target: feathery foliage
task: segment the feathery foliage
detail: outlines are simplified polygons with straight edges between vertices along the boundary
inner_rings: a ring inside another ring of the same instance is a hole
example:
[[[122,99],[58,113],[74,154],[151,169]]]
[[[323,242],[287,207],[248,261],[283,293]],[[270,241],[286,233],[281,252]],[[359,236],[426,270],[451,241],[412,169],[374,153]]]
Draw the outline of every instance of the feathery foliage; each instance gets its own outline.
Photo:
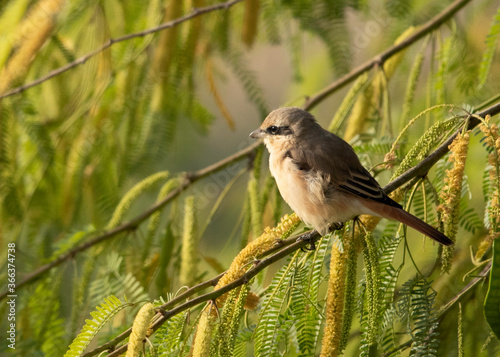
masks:
[[[85,324],[82,328],[81,332],[78,334],[69,347],[69,350],[64,355],[64,357],[74,357],[81,356],[89,344],[94,338],[95,336],[111,318],[124,308],[131,306],[131,303],[124,303],[115,296],[111,295],[103,299],[105,300],[90,313],[93,319],[91,320],[87,319]]]

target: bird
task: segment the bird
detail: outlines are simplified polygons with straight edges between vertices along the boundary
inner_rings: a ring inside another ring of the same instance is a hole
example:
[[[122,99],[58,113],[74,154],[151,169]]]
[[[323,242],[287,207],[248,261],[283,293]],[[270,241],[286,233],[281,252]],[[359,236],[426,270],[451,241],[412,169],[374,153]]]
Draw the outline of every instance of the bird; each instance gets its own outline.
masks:
[[[285,201],[304,223],[312,227],[322,235],[326,235],[333,224],[342,223],[364,214],[398,221],[446,246],[452,245],[453,241],[440,231],[403,209],[401,205],[389,197],[368,170],[364,168],[353,148],[340,137],[322,128],[311,113],[296,107],[282,107],[271,112],[265,119],[259,128],[250,133],[251,138],[262,139],[269,153],[269,165],[270,171],[275,180],[281,195]]]

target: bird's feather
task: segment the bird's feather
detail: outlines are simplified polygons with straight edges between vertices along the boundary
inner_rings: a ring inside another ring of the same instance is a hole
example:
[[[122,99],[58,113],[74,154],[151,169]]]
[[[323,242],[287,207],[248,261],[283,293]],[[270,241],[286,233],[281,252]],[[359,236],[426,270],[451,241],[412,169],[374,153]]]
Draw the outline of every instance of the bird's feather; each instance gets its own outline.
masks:
[[[399,204],[386,195],[378,183],[367,170],[363,167],[351,146],[344,141],[333,134],[322,130],[316,132],[316,136],[323,135],[327,138],[311,138],[308,140],[303,140],[301,147],[297,146],[287,151],[287,155],[292,158],[297,167],[303,170],[309,170],[315,172],[319,172],[328,177],[330,182],[336,182],[337,186],[332,189],[347,192],[356,196],[386,204],[394,207],[401,208]],[[314,155],[306,154],[314,151]],[[327,191],[324,195],[328,195]]]

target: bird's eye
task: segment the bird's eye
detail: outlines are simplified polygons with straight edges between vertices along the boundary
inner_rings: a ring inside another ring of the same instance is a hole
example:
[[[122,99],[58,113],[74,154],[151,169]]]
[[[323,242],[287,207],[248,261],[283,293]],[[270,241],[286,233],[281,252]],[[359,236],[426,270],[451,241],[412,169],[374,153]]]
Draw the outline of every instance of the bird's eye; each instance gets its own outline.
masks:
[[[268,129],[268,131],[269,133],[274,135],[278,133],[279,129],[277,126],[270,126]]]

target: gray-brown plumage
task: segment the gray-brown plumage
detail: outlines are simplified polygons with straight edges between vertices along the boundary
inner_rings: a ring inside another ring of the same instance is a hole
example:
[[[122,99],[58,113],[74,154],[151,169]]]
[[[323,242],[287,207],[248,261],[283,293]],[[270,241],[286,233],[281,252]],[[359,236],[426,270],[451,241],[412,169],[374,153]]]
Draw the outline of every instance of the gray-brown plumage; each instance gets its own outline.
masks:
[[[327,233],[332,223],[343,222],[362,214],[367,214],[400,221],[444,245],[450,245],[454,243],[441,232],[402,209],[400,205],[385,194],[378,183],[361,164],[358,157],[350,145],[338,136],[323,129],[311,114],[299,108],[287,107],[272,111],[259,128],[249,135],[253,138],[262,138],[270,154],[269,164],[271,173],[274,177],[283,198],[304,222],[312,226],[323,235]]]

